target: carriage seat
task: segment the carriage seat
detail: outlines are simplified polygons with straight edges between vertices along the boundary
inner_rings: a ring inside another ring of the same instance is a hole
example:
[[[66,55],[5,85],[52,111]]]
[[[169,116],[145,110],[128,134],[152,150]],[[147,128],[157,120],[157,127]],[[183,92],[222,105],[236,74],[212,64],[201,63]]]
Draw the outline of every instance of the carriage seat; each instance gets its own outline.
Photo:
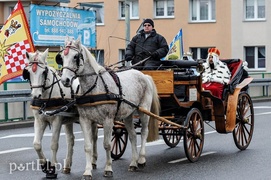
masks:
[[[226,85],[225,86],[223,93],[223,98],[225,98],[226,94],[226,92],[230,92],[231,94],[233,93],[236,86],[241,82],[243,74],[243,70],[244,72],[242,65],[243,61],[240,59],[221,59],[221,61],[225,63],[228,67],[231,73],[231,77],[229,83]]]
[[[197,79],[197,74],[195,73],[198,63],[197,61],[179,60],[163,60],[162,62],[161,60],[161,65],[162,65],[160,69],[173,69],[174,71],[174,80],[180,81],[183,80],[193,80]]]

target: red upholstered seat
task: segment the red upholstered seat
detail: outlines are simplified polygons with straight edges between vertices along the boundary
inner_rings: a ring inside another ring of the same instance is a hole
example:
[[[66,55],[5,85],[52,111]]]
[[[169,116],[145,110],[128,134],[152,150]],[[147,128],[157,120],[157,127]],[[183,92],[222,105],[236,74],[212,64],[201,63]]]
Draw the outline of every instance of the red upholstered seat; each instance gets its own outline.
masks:
[[[231,84],[232,81],[236,76],[240,70],[242,66],[242,62],[244,62],[240,59],[221,59],[222,62],[226,63],[231,73],[231,76],[229,84]]]

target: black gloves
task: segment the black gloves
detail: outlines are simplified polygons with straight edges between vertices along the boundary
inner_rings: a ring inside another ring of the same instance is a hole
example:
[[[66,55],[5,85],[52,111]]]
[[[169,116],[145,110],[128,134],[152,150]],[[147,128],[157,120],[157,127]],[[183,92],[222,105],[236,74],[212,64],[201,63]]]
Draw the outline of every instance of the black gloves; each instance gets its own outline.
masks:
[[[157,51],[155,51],[151,53],[151,57],[154,58],[158,58],[159,55]]]
[[[124,58],[126,59],[125,60],[128,62],[128,61],[132,61],[132,56],[128,56]]]

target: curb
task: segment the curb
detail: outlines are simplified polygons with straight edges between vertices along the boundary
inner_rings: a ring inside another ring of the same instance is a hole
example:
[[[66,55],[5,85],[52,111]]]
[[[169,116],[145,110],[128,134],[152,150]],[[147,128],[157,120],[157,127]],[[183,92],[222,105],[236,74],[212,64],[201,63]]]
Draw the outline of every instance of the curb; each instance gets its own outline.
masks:
[[[34,127],[34,120],[23,120],[21,121],[16,121],[8,122],[4,122],[0,123],[0,130],[16,129],[17,128],[33,127]]]

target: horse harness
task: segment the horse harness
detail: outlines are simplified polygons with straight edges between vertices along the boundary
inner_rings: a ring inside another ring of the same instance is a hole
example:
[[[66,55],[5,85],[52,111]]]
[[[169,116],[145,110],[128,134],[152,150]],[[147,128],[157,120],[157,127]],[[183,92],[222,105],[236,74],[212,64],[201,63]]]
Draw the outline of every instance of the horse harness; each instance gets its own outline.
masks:
[[[102,104],[107,104],[113,101],[117,101],[117,109],[115,114],[115,118],[116,117],[120,107],[121,103],[121,102],[125,102],[130,105],[137,108],[138,106],[124,99],[123,96],[122,87],[119,78],[116,73],[112,70],[108,68],[102,73],[107,72],[111,75],[111,76],[115,83],[119,89],[119,94],[115,94],[110,92],[107,85],[104,80],[101,73],[98,74],[93,85],[81,96],[76,97],[76,104],[79,105],[87,104],[89,103],[93,105]],[[86,94],[90,92],[96,87],[99,76],[100,77],[103,83],[106,93],[100,94],[96,94],[88,95]],[[77,77],[84,76],[86,75],[77,75]]]
[[[116,100],[117,102],[117,109],[115,114],[115,118],[119,110],[122,101],[128,104],[130,104],[129,105],[138,109],[138,105],[135,104],[123,98],[122,86],[121,85],[119,78],[116,73],[111,69],[106,67],[106,71],[100,72],[98,74],[94,73],[86,74],[82,75],[78,75],[77,72],[79,68],[80,64],[80,58],[83,62],[84,60],[83,56],[80,50],[73,46],[71,46],[71,42],[70,44],[66,46],[67,48],[63,50],[65,55],[69,54],[69,49],[73,49],[79,53],[74,57],[76,61],[77,67],[76,69],[72,69],[68,67],[62,67],[63,69],[67,69],[71,71],[75,74],[75,78],[77,77],[90,76],[97,75],[97,76],[94,83],[83,95],[79,96],[75,96],[75,100],[72,101],[58,109],[52,112],[45,112],[45,114],[50,115],[50,116],[60,112],[66,110],[71,106],[75,105],[75,104],[79,106],[87,105],[94,106],[92,105],[97,105],[115,103]],[[115,94],[110,92],[107,85],[102,76],[102,74],[106,72],[108,72],[111,76],[115,83],[119,89],[119,94]],[[97,83],[99,77],[100,77],[103,83],[106,93],[96,94],[86,95],[90,92],[96,87]],[[56,58],[57,63],[63,65],[63,60],[60,54],[61,53],[59,53]]]
[[[38,64],[40,63],[35,62],[28,64],[30,65],[37,66],[46,70],[43,72],[44,80],[43,84],[34,86],[31,84],[29,71],[25,69],[23,71],[23,78],[29,81],[31,89],[36,88],[41,88],[44,90],[51,88],[48,99],[34,98],[32,100],[30,104],[33,109],[38,109],[40,114],[41,113],[44,112],[45,109],[51,109],[57,107],[63,106],[70,102],[70,100],[64,98],[65,95],[60,85],[60,79],[58,79],[56,74],[54,71],[50,70],[52,72],[53,76],[53,82],[48,86],[46,86],[46,83],[49,69],[47,66],[43,67]],[[51,98],[53,89],[55,84],[57,84],[60,90],[61,98]],[[79,86],[76,91],[75,93],[71,87],[71,98],[74,98],[75,94],[77,94],[79,90]]]

